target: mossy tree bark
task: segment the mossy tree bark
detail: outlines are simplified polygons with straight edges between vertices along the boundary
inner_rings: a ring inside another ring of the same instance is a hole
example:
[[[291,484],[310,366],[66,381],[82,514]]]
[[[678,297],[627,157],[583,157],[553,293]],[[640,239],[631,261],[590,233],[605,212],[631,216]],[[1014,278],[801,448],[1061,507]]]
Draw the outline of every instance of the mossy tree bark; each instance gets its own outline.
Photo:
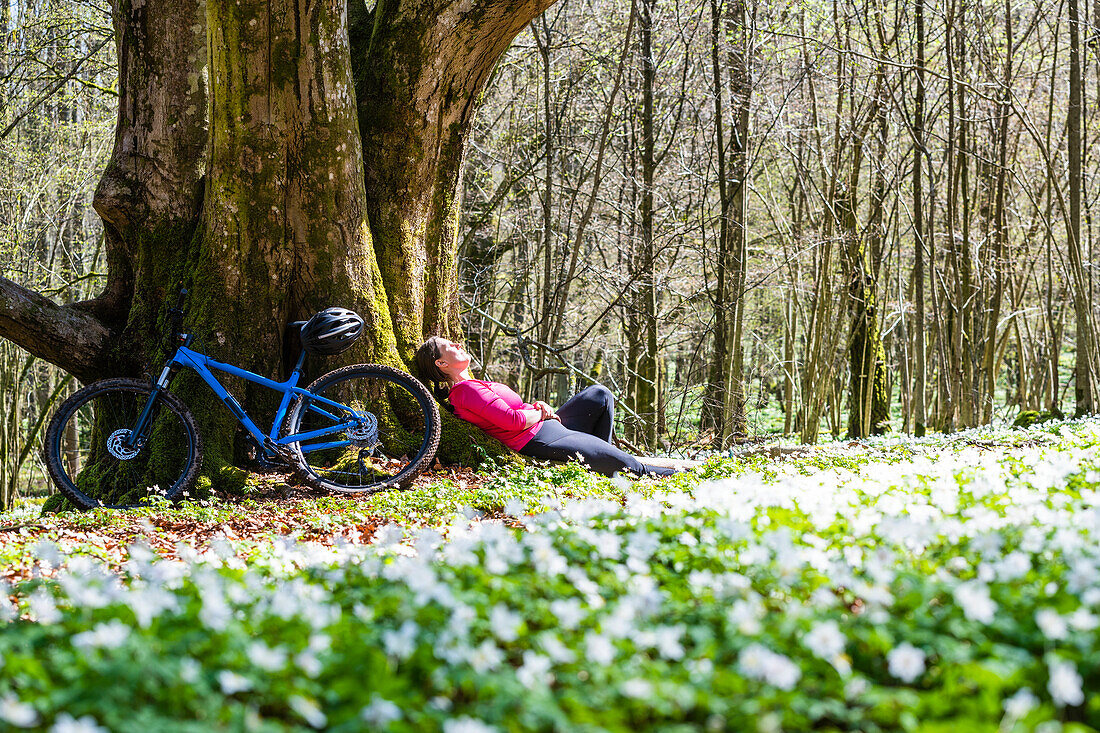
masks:
[[[287,372],[297,342],[285,339],[285,325],[332,304],[356,309],[367,322],[367,336],[340,360],[406,364],[425,332],[457,332],[456,263],[457,191],[465,141],[482,90],[497,60],[520,29],[553,0],[381,3],[371,13],[355,3],[351,45],[347,1],[175,0],[153,3],[118,0],[114,12],[120,72],[120,105],[114,153],[94,200],[107,232],[109,272],[105,293],[93,301],[61,307],[8,281],[0,281],[0,334],[87,381],[113,375],[139,375],[163,357],[164,307],[182,282],[191,289],[186,327],[210,355],[272,377]],[[241,456],[216,447],[231,445],[235,421],[192,379],[174,387],[193,406],[207,440],[209,473]],[[229,383],[248,412],[260,418],[272,403],[264,392]],[[352,78],[352,54],[358,61],[358,79]]]
[[[192,287],[190,319],[199,344],[214,356],[263,375],[285,376],[297,355],[297,338],[285,330],[287,322],[305,319],[324,307],[336,305],[356,310],[366,321],[365,337],[338,361],[314,359],[306,367],[315,375],[346,362],[371,361],[398,365],[384,289],[375,260],[364,204],[362,160],[352,88],[350,49],[345,28],[343,0],[306,3],[299,0],[207,0],[207,30],[210,41],[209,153],[202,221],[191,260],[185,265]],[[219,422],[200,426],[224,437],[234,421],[200,383],[187,395],[197,414]],[[251,384],[228,379],[228,385],[252,416],[274,417],[275,393]],[[224,455],[222,465],[234,457]]]
[[[150,294],[140,283],[150,282],[150,273],[189,249],[201,205],[206,143],[206,86],[203,71],[206,64],[205,12],[202,0],[180,0],[156,5],[130,0],[117,0],[113,15],[119,67],[119,109],[113,154],[95,194],[94,205],[104,221],[108,270],[106,289],[97,299],[63,307],[7,281],[0,279],[0,334],[87,382],[107,375],[140,373],[156,323],[154,308],[163,297],[163,285]]]
[[[386,288],[398,352],[407,361],[426,335],[456,336],[458,329],[457,276],[457,227],[460,202],[459,179],[468,133],[478,106],[477,101],[498,60],[518,32],[554,0],[483,0],[479,2],[456,2],[449,0],[379,0],[372,11],[357,3],[348,7],[366,182],[366,200],[376,254]]]
[[[889,395],[887,389],[885,353],[878,321],[876,302],[876,268],[869,260],[867,248],[868,231],[861,231],[857,218],[856,200],[863,160],[863,147],[867,132],[873,127],[878,138],[880,155],[887,132],[883,120],[884,75],[881,69],[876,78],[876,96],[863,121],[859,121],[853,134],[851,163],[847,179],[840,186],[834,202],[837,219],[837,229],[844,241],[848,282],[848,305],[850,328],[848,348],[849,362],[849,409],[848,436],[854,438],[881,434],[889,430]],[[881,187],[885,184],[877,182],[872,197],[869,231],[871,240],[876,238],[883,219]]]

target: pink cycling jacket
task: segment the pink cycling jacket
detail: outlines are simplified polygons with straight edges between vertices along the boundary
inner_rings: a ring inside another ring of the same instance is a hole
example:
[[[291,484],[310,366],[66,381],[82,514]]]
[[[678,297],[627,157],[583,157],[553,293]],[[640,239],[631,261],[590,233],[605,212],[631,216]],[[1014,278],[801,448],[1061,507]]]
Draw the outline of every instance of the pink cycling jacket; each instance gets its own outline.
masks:
[[[535,409],[533,405],[524,403],[517,393],[504,384],[473,379],[456,383],[449,392],[449,398],[457,416],[477,426],[512,449],[518,451],[540,430],[542,423],[538,422],[529,428],[525,427],[526,420],[520,410]]]

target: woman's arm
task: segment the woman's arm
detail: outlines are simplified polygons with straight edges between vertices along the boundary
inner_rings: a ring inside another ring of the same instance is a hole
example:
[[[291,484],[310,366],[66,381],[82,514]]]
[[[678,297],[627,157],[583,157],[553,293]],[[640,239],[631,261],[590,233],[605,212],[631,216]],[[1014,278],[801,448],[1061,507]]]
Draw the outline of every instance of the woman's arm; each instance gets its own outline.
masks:
[[[543,417],[542,412],[536,409],[524,409],[516,411],[524,415],[525,421],[524,428],[530,428],[535,424],[542,421]]]
[[[542,420],[544,414],[538,409],[530,409],[519,406],[513,407],[502,397],[486,385],[474,381],[460,383],[461,389],[452,390],[451,401],[455,406],[473,413],[484,420],[506,430],[517,431],[529,428]]]

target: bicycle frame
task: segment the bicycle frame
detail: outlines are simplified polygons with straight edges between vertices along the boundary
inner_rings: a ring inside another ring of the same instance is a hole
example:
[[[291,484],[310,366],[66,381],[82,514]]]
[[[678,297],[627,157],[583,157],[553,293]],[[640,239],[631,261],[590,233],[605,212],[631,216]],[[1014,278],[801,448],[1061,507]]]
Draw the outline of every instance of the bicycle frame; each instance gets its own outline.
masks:
[[[158,393],[166,389],[171,373],[180,368],[192,368],[223,402],[234,416],[269,457],[278,453],[277,447],[298,442],[303,453],[351,445],[348,439],[304,445],[304,441],[313,440],[359,426],[363,421],[354,409],[298,387],[306,352],[301,353],[290,377],[285,382],[278,382],[232,365],[218,362],[181,344],[154,384],[154,395],[150,397],[131,434],[130,443],[140,441]],[[234,397],[222,385],[211,370],[221,371],[283,394],[268,436],[262,431]],[[293,399],[307,395],[312,397],[308,409],[332,420],[334,424],[321,429],[280,437],[278,433]],[[321,406],[327,407],[337,414],[332,414]],[[185,344],[191,340],[185,336]]]

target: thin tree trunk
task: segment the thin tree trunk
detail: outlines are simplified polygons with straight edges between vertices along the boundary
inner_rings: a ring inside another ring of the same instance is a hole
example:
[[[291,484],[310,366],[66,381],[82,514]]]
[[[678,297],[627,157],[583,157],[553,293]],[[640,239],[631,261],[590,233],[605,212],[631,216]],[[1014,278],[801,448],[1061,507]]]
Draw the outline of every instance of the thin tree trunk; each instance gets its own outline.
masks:
[[[1066,223],[1077,336],[1075,352],[1075,411],[1077,415],[1090,414],[1096,411],[1094,387],[1097,374],[1094,368],[1092,316],[1087,281],[1082,260],[1081,233],[1082,154],[1081,146],[1082,88],[1079,29],[1081,25],[1077,0],[1068,0],[1070,43],[1069,101],[1067,115],[1067,148],[1069,183],[1069,216]]]
[[[1006,204],[1008,121],[1011,108],[1011,85],[1013,77],[1013,37],[1012,20],[1013,10],[1008,0],[1005,1],[1005,61],[1002,100],[999,106],[1000,118],[998,126],[998,169],[996,173],[993,234],[994,248],[992,255],[993,293],[990,304],[982,366],[982,388],[979,392],[981,424],[988,424],[992,420],[995,396],[997,364],[996,353],[1000,315],[1006,286],[1007,272],[1006,254],[1008,237]]]
[[[840,229],[846,238],[846,256],[848,271],[848,308],[850,317],[849,348],[849,409],[848,436],[854,438],[880,434],[888,430],[889,412],[889,397],[886,387],[885,355],[877,316],[875,268],[868,259],[867,239],[860,230],[856,218],[855,204],[861,169],[864,133],[862,129],[852,144],[852,162],[846,190],[836,203]],[[875,94],[866,124],[875,130],[880,154],[875,183],[872,187],[871,213],[868,228],[874,253],[874,238],[881,238],[883,189],[885,185],[882,170],[887,135],[884,96],[885,73],[881,66],[876,78]]]
[[[915,0],[916,48],[916,86],[913,122],[914,152],[913,167],[914,283],[915,291],[914,342],[913,429],[917,437],[925,435],[927,420],[925,400],[926,390],[926,348],[925,337],[926,321],[924,291],[924,263],[925,245],[923,200],[924,190],[922,165],[925,153],[924,126],[925,79],[925,49],[924,0]]]
[[[652,43],[653,17],[656,0],[641,0],[639,23],[641,43],[642,79],[642,116],[641,163],[642,181],[639,205],[640,247],[637,262],[637,308],[643,335],[642,350],[638,356],[634,389],[636,410],[643,421],[641,438],[648,447],[656,446],[659,404],[657,299],[656,282],[656,258],[654,240],[654,206],[653,195],[656,166],[655,158],[654,97],[656,66]]]
[[[729,191],[727,234],[730,238],[728,271],[730,278],[729,306],[732,317],[726,324],[730,332],[727,342],[732,350],[724,396],[723,441],[746,433],[744,378],[744,360],[742,339],[747,261],[747,216],[749,161],[752,79],[751,61],[753,52],[748,4],[743,0],[730,0],[727,22],[735,40],[729,52],[730,63],[731,99],[734,115],[729,173],[733,185]]]

